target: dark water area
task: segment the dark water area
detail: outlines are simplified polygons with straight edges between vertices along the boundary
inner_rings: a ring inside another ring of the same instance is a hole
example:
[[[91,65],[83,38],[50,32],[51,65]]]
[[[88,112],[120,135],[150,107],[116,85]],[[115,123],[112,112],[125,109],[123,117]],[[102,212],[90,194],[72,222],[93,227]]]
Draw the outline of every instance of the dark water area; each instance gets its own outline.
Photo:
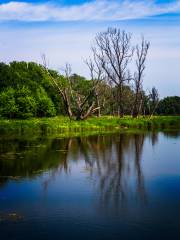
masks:
[[[127,133],[100,136],[82,137],[65,139],[42,137],[0,138],[0,239],[6,240],[55,239],[162,239],[180,239],[180,131],[171,131],[173,132]]]

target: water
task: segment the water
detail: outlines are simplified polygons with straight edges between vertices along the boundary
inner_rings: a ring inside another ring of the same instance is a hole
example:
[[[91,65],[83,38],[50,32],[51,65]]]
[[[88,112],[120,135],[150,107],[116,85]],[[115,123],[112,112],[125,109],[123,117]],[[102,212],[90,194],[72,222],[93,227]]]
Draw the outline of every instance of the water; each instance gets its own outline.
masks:
[[[165,133],[117,134],[109,136],[99,136],[65,139],[41,137],[34,138],[23,137],[15,139],[7,138],[0,139],[0,239],[26,240],[33,239],[115,239],[180,239],[180,133],[174,131]]]

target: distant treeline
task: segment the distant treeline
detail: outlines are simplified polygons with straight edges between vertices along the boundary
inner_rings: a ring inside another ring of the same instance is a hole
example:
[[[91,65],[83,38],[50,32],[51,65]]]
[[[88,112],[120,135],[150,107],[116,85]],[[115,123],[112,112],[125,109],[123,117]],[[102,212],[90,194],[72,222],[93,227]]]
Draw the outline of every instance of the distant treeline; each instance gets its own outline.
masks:
[[[33,62],[11,62],[10,64],[0,63],[0,117],[7,118],[16,118],[45,117],[50,117],[58,115],[67,115],[67,102],[71,100],[71,111],[76,112],[78,115],[76,106],[79,97],[79,104],[84,103],[83,110],[87,112],[93,101],[98,101],[99,110],[90,114],[111,115],[118,115],[118,103],[116,100],[117,90],[117,86],[111,86],[104,81],[101,81],[98,85],[96,94],[92,91],[94,82],[76,74],[66,75],[60,75],[57,71],[47,69],[43,66]],[[143,99],[141,110],[141,114],[150,115],[157,104],[157,106],[154,113],[164,115],[180,115],[180,97],[168,97],[160,101],[157,98],[153,99],[153,89],[152,92],[148,94],[142,91]],[[133,90],[130,86],[123,86],[124,102],[124,114],[128,115],[132,114],[132,103],[134,102],[135,94]],[[71,99],[65,99],[70,96],[67,95],[67,91],[72,91]],[[63,99],[63,93],[66,94]],[[54,85],[58,82],[58,86]]]

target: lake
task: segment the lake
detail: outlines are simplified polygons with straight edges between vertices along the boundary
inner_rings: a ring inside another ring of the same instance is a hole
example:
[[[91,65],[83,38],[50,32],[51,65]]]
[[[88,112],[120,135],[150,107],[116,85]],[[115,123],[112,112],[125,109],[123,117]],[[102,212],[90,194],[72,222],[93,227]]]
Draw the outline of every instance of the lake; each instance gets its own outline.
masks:
[[[0,239],[26,240],[33,239],[108,239],[180,239],[180,131],[171,131],[169,132],[129,133],[118,133],[110,135],[70,138],[56,138],[41,136],[26,137],[24,136],[15,138],[9,137],[0,138]]]

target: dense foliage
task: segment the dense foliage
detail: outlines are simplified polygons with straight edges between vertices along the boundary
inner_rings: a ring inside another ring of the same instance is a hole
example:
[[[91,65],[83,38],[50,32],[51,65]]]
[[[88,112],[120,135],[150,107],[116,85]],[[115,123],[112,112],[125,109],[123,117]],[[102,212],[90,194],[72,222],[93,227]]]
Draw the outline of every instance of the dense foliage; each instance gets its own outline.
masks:
[[[176,96],[172,96],[174,97],[167,97],[160,101],[159,106],[158,104],[157,112],[158,114],[171,115],[180,115],[180,97]]]
[[[44,70],[42,66],[32,62],[28,63],[24,62],[13,62],[9,64],[0,63],[0,117],[17,118],[41,117],[50,116],[48,117],[54,116],[61,111],[63,111],[59,109],[62,104],[55,89],[54,88],[48,78],[48,74]]]
[[[67,115],[65,104],[63,97],[59,94],[58,89],[53,84],[52,78],[57,80],[59,86],[63,93],[68,93],[67,97],[69,97],[68,101],[71,101],[71,107],[72,111],[78,114],[78,110],[77,106],[80,100],[83,102],[83,111],[88,111],[88,107],[92,105],[93,101],[97,101],[97,95],[100,108],[99,114],[104,115],[118,115],[118,91],[116,86],[111,86],[105,81],[100,81],[96,88],[96,94],[92,91],[94,82],[76,74],[71,74],[68,79],[64,76],[53,70],[47,70],[41,65],[31,62],[12,62],[8,64],[0,63],[0,118],[15,118],[24,119],[32,117],[50,117],[58,115]],[[162,100],[158,104],[158,100],[154,97],[152,93],[148,95],[141,91],[141,94],[143,101],[141,105],[141,114],[150,114],[157,104],[158,107],[155,113],[167,115],[173,114],[176,115],[180,114],[180,97],[168,97]],[[123,87],[124,114],[128,115],[132,115],[132,105],[134,101],[135,95],[133,88],[129,85]],[[97,112],[92,113],[97,115]]]

